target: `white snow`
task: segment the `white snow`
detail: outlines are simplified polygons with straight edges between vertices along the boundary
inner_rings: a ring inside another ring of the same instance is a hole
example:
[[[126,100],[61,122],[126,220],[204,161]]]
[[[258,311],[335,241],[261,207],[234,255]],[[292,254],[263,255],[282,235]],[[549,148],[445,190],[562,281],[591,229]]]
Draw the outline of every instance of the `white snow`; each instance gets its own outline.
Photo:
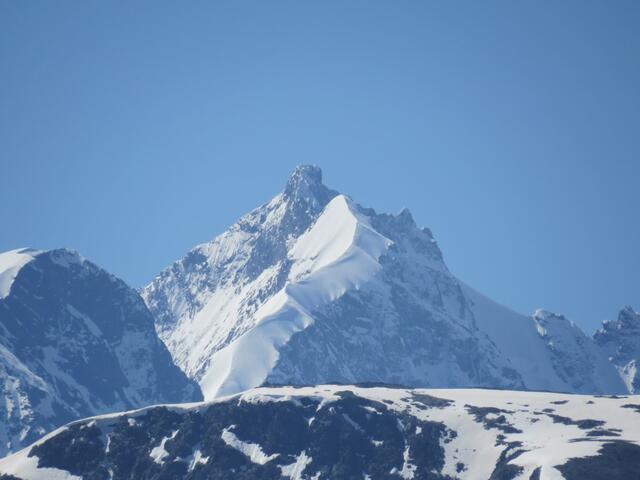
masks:
[[[149,454],[149,456],[153,459],[155,463],[162,465],[164,463],[164,459],[170,454],[165,450],[165,445],[167,441],[173,439],[177,434],[179,430],[174,430],[171,435],[167,437],[163,437],[159,445],[153,448]]]
[[[489,478],[504,447],[497,444],[498,436],[504,435],[504,442],[521,442],[524,452],[510,462],[523,468],[519,479],[527,480],[536,468],[541,467],[542,479],[562,479],[556,467],[571,458],[596,455],[604,443],[617,439],[640,444],[640,416],[634,409],[622,407],[627,404],[640,404],[640,395],[620,397],[604,397],[537,392],[474,389],[436,389],[368,388],[340,385],[323,385],[315,387],[265,387],[253,389],[238,395],[201,403],[167,406],[174,411],[182,412],[192,409],[205,409],[216,403],[236,399],[240,402],[257,403],[290,401],[298,402],[304,397],[322,401],[323,408],[332,408],[331,403],[340,400],[337,392],[348,390],[363,398],[383,403],[387,408],[400,413],[412,415],[421,420],[440,422],[457,434],[440,443],[445,451],[445,464],[441,473],[462,480],[472,480]],[[14,474],[26,480],[58,479],[66,480],[78,478],[63,472],[37,468],[37,458],[28,457],[30,447],[0,461],[0,473]],[[242,440],[234,433],[235,425],[222,430],[221,437],[226,444],[247,456],[252,462],[263,465],[279,457],[279,453],[266,454],[260,445]],[[523,433],[505,433],[494,428],[487,429],[467,410],[467,406],[500,408],[507,422]],[[619,430],[619,437],[602,436],[587,437],[588,431],[573,425],[554,422],[544,409],[553,409],[553,414],[576,420],[603,420],[602,430]],[[303,479],[305,468],[312,462],[310,457],[304,450],[296,457],[296,461],[280,467],[284,477]],[[449,405],[439,408],[417,408],[411,399],[413,392],[451,401]],[[413,478],[416,466],[411,461],[417,453],[406,447],[402,465],[395,468],[394,474],[403,478]],[[87,419],[102,428],[108,428],[120,414],[108,414]],[[173,432],[170,437],[165,437],[155,449],[152,458],[160,464],[166,456],[165,443],[177,433]],[[207,462],[196,447],[190,465]],[[142,415],[152,407],[126,413],[128,418]],[[64,430],[64,426],[36,443],[40,443]],[[465,471],[456,472],[458,462],[465,464]],[[576,441],[587,438],[591,441]]]
[[[194,470],[196,466],[200,464],[205,465],[209,462],[209,457],[204,457],[200,449],[196,449],[193,453],[191,458],[189,462],[188,471],[190,472]]]
[[[403,479],[410,480],[414,478],[415,474],[416,466],[412,464],[411,465],[410,449],[407,445],[403,453],[403,462],[402,469],[397,472]]]
[[[34,259],[41,252],[37,250],[28,248],[22,248],[14,250],[0,253],[0,299],[7,297],[9,294],[14,281],[21,268]]]
[[[81,480],[83,478],[69,473],[70,472],[52,468],[38,468],[38,457],[34,456],[29,456],[22,451],[2,459],[2,473],[10,475],[14,475],[29,480]]]
[[[236,425],[232,425],[222,431],[221,437],[224,442],[229,446],[239,451],[249,458],[250,461],[257,464],[263,465],[279,456],[279,454],[266,455],[259,444],[241,441],[232,431]]]
[[[514,312],[509,309],[498,304],[467,286],[463,284],[463,290],[465,294],[473,303],[472,307],[479,329],[487,334],[503,353],[507,355],[515,369],[524,377],[525,384],[529,389],[544,390],[562,390],[564,383],[559,380],[551,364],[544,345],[541,341],[532,319]]]
[[[283,477],[286,477],[292,480],[303,480],[303,475],[304,471],[308,465],[312,462],[312,458],[305,453],[307,452],[303,450],[296,458],[296,461],[291,464],[284,466],[280,466],[281,473]]]
[[[62,427],[45,436],[28,448],[24,449],[0,459],[0,473],[15,476],[27,480],[82,480],[80,476],[73,475],[66,471],[53,468],[38,468],[39,459],[36,455],[30,456],[30,448],[40,444],[66,430],[66,427]]]
[[[379,269],[378,257],[391,245],[391,241],[374,231],[369,224],[368,219],[359,213],[345,196],[339,195],[330,202],[315,224],[297,240],[291,251],[292,266],[287,285],[264,304],[255,314],[254,327],[217,352],[211,357],[211,366],[201,379],[200,384],[206,400],[243,391],[261,385],[277,361],[279,348],[286,344],[293,334],[308,327],[314,321],[311,312],[343,295],[348,289],[357,288],[372,278]]]
[[[195,247],[188,255],[162,272],[142,293],[148,306],[155,313],[157,330],[180,368],[191,378],[199,382],[206,399],[233,394],[267,382],[304,384],[319,381],[375,381],[435,387],[470,387],[515,388],[592,393],[626,393],[610,363],[579,343],[584,339],[562,325],[559,331],[574,360],[564,371],[553,349],[559,338],[544,338],[549,332],[531,317],[510,311],[463,285],[448,269],[430,231],[417,227],[407,210],[393,216],[362,208],[343,195],[334,196],[320,213],[319,209],[332,194],[315,198],[324,186],[315,183],[319,178],[297,169],[287,190],[245,216],[212,241]],[[358,311],[349,311],[350,319],[340,316],[359,303]],[[300,361],[306,352],[316,363]],[[335,322],[344,321],[344,329],[335,329]]]
[[[617,367],[619,373],[627,388],[629,392],[635,392],[635,387],[633,384],[634,379],[636,379],[638,375],[636,360],[632,360],[625,365],[621,367]]]
[[[582,382],[591,380],[593,384],[585,387],[612,394],[626,393],[625,385],[615,376],[610,375],[611,368],[606,359],[580,330],[568,320],[549,323],[546,327],[539,320],[540,316],[549,313],[539,310],[531,317],[521,315],[499,304],[479,293],[460,281],[465,296],[471,301],[471,308],[474,314],[478,329],[486,334],[498,348],[509,360],[513,368],[518,371],[528,389],[546,391],[575,391],[575,386],[570,383],[567,378],[559,373],[552,363],[553,357],[549,349],[553,342],[562,342],[562,349],[567,358],[562,366],[572,368],[569,358],[573,358],[579,363],[583,361],[594,368],[591,378],[579,377]]]
[[[602,444],[616,438],[640,444],[640,416],[633,410],[621,405],[640,403],[640,396],[606,397],[537,392],[472,389],[414,389],[365,388],[336,385],[300,388],[280,387],[254,389],[242,395],[243,401],[249,402],[254,395],[262,401],[267,398],[289,397],[302,396],[323,397],[327,403],[337,400],[336,392],[347,389],[362,397],[377,401],[387,400],[386,406],[399,412],[409,413],[423,420],[444,422],[448,428],[457,432],[456,437],[442,444],[445,451],[445,465],[442,473],[463,480],[489,478],[504,447],[495,443],[499,434],[505,435],[507,442],[520,441],[528,451],[511,462],[524,468],[521,478],[526,480],[538,466],[542,466],[543,478],[561,478],[556,466],[564,463],[570,458],[596,455]],[[605,421],[604,430],[619,429],[621,437],[588,437],[591,441],[575,442],[575,438],[586,438],[587,430],[557,422],[541,411],[551,407],[555,414],[575,420],[588,419]],[[495,407],[510,413],[504,413],[508,422],[524,433],[504,433],[495,429],[487,429],[467,411],[466,405],[481,407]],[[413,391],[452,401],[451,405],[443,408],[417,409],[406,400]],[[411,454],[405,450],[405,460],[402,469],[396,469],[395,474],[411,476],[414,467],[410,462]],[[464,472],[456,472],[457,462],[463,462],[467,468]]]
[[[556,371],[562,377],[567,379],[567,387],[560,390],[584,393],[592,393],[596,392],[613,394],[628,393],[629,389],[612,372],[612,365],[604,351],[600,348],[573,322],[565,317],[538,308],[532,317],[538,329],[540,338],[545,344],[549,354],[556,363]],[[576,386],[576,378],[570,377],[580,371],[579,380],[582,384],[588,383],[587,392],[579,390]]]

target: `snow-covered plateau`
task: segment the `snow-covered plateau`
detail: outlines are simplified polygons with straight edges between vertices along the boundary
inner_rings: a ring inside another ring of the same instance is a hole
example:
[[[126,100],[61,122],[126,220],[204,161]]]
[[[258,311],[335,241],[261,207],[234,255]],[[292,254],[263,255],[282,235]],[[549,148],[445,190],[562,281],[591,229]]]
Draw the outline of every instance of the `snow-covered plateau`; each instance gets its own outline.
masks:
[[[622,480],[636,479],[640,470],[640,396],[612,397],[473,389],[410,389],[375,386],[328,385],[312,387],[263,387],[204,403],[159,406],[123,413],[94,417],[62,427],[27,448],[0,461],[0,480],[152,479],[372,479],[569,480],[599,479]]]

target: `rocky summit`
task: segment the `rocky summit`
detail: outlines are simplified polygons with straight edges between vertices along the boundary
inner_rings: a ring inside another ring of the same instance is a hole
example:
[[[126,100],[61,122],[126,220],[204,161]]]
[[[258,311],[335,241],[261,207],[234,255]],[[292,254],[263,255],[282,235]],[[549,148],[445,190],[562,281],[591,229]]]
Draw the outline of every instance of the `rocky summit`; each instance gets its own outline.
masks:
[[[448,269],[442,253],[429,228],[418,227],[407,208],[396,215],[379,213],[324,185],[319,167],[302,165],[293,171],[282,193],[245,216],[212,241],[195,247],[182,259],[167,267],[141,293],[156,320],[156,327],[178,366],[201,385],[206,398],[214,398],[266,384],[298,384],[380,382],[419,387],[480,387],[558,391],[580,393],[627,393],[626,385],[604,353],[573,324],[562,317],[522,316],[492,301],[457,279]]]

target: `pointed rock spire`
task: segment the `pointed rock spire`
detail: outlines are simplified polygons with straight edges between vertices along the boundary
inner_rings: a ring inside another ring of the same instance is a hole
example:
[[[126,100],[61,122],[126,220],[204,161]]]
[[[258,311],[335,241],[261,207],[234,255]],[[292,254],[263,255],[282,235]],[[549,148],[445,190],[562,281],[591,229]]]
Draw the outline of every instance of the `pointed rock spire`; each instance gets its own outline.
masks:
[[[318,214],[330,200],[339,193],[326,187],[322,182],[322,172],[321,168],[315,165],[298,165],[289,177],[284,192],[284,196],[296,212],[296,216],[304,213],[314,215]]]
[[[401,220],[405,225],[414,226],[415,226],[415,222],[413,217],[409,209],[405,207],[398,213],[397,218]]]
[[[322,171],[320,167],[315,165],[298,165],[293,171],[289,177],[287,183],[284,194],[288,196],[306,196],[322,189],[326,190],[326,188],[322,182]]]

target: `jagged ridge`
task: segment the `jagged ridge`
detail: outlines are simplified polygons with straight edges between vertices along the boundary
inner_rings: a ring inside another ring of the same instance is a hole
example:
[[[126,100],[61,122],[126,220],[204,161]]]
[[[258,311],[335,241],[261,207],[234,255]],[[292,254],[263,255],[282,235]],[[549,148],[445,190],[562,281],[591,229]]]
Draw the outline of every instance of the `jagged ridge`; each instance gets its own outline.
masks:
[[[449,272],[430,230],[417,227],[408,209],[397,215],[379,214],[324,186],[319,167],[300,166],[293,172],[283,192],[266,204],[250,213],[213,241],[199,246],[164,271],[141,293],[156,318],[157,328],[179,366],[191,377],[200,382],[209,398],[257,386],[264,382],[301,384],[374,381],[427,387],[476,386],[595,393],[619,393],[627,391],[615,371],[588,338],[577,334],[573,325],[559,323],[567,352],[550,347],[554,342],[540,333],[540,321],[505,309],[467,287]],[[352,250],[368,261],[353,261],[357,255],[334,255]],[[301,300],[290,295],[295,291],[305,291]],[[369,232],[367,238],[354,235],[353,231]],[[565,364],[566,358],[589,365]]]

